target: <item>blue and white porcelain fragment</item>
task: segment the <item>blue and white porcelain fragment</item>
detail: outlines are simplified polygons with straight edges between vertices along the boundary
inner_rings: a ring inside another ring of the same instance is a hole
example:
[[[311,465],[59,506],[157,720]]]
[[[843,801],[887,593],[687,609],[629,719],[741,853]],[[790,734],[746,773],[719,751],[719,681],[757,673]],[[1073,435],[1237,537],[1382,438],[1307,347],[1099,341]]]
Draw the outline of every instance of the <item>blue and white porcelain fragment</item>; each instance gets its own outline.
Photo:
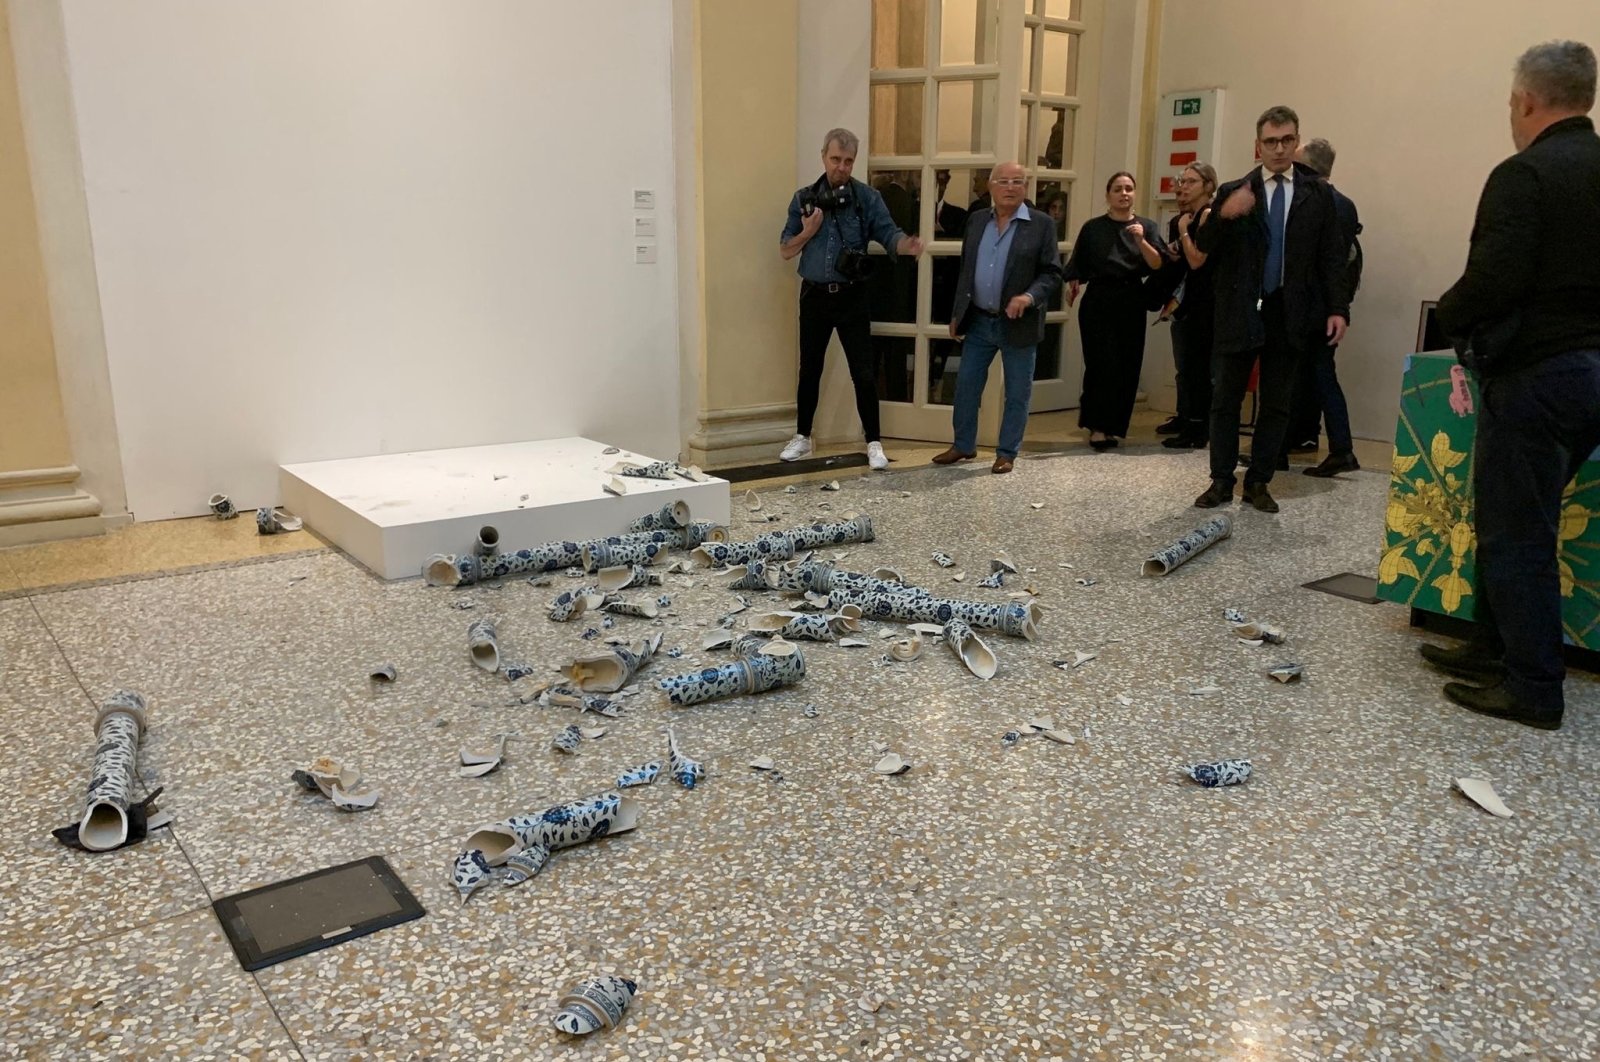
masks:
[[[1142,563],[1141,574],[1147,576],[1158,576],[1165,575],[1189,561],[1202,552],[1231,535],[1231,518],[1222,513],[1207,520],[1174,542],[1158,550]]]
[[[585,980],[560,999],[553,1023],[558,1031],[574,1036],[578,1036],[616,1027],[637,992],[637,982],[624,978],[609,975]]]
[[[1214,762],[1188,765],[1184,768],[1188,776],[1205,788],[1212,788],[1242,784],[1249,779],[1252,773],[1252,762],[1247,759],[1228,759]]]

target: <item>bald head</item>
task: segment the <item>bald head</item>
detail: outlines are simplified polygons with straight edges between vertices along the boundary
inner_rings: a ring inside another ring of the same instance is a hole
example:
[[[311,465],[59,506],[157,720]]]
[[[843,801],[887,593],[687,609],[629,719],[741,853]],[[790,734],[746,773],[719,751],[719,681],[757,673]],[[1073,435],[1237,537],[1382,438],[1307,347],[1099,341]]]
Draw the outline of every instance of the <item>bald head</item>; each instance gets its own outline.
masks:
[[[1019,162],[1000,162],[990,172],[989,179],[991,183],[997,180],[1011,178],[1009,179],[1025,178],[1025,171]]]

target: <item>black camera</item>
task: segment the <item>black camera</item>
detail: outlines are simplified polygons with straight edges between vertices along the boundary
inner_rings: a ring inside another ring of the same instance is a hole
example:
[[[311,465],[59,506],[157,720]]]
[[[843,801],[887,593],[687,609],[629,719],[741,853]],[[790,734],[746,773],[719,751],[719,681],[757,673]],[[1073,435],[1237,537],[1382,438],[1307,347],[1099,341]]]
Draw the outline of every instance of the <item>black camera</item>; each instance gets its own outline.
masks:
[[[812,188],[802,190],[798,195],[803,214],[808,216],[815,209],[830,212],[849,207],[852,201],[849,185],[840,188],[826,187],[820,192]]]
[[[840,250],[835,266],[838,273],[850,281],[866,280],[874,271],[875,261],[870,254],[847,247]]]

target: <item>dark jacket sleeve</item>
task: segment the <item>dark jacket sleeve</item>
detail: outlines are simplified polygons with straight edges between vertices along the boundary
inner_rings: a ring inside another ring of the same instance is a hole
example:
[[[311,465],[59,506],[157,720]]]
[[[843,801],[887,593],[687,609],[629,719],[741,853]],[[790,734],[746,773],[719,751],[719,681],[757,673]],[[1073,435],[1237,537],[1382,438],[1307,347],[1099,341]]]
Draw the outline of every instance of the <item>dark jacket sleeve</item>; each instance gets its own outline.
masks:
[[[1465,274],[1442,297],[1436,312],[1441,329],[1453,339],[1469,338],[1478,326],[1506,318],[1526,299],[1533,285],[1538,256],[1539,213],[1539,180],[1533,168],[1514,156],[1499,165],[1491,174],[1481,196],[1472,233]]]
[[[1053,221],[1047,214],[1035,215],[1042,218],[1046,233],[1040,244],[1036,263],[1037,275],[1025,292],[1032,298],[1032,306],[1045,310],[1061,286],[1061,268]]]
[[[1338,316],[1349,322],[1351,294],[1348,290],[1347,274],[1349,244],[1343,239],[1336,198],[1331,188],[1324,182],[1321,187],[1325,202],[1326,216],[1318,246],[1318,271],[1323,289],[1328,316]]]
[[[1244,223],[1250,223],[1253,216],[1250,212],[1233,219],[1225,218],[1221,213],[1221,207],[1228,197],[1239,188],[1249,184],[1249,179],[1245,178],[1224,184],[1217,192],[1213,200],[1207,224],[1191,230],[1193,242],[1201,253],[1209,256],[1233,234]]]
[[[1063,281],[1081,281],[1083,277],[1083,260],[1086,253],[1086,236],[1089,230],[1090,222],[1086,222],[1080,228],[1074,241],[1072,251],[1067,261],[1061,270],[1061,277]]]

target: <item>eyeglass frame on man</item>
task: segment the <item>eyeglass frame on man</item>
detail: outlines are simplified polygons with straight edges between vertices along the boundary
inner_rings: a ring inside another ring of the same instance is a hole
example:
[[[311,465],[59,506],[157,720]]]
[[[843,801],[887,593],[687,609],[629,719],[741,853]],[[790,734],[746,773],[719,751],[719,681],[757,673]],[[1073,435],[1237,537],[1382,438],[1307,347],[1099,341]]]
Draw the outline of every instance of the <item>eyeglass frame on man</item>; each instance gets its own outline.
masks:
[[[999,179],[991,178],[988,183],[994,185],[1013,187],[1024,187],[1027,183],[1027,178],[1001,178]]]
[[[1298,143],[1299,137],[1298,132],[1277,137],[1261,138],[1259,142],[1263,148],[1274,151],[1294,148]]]

